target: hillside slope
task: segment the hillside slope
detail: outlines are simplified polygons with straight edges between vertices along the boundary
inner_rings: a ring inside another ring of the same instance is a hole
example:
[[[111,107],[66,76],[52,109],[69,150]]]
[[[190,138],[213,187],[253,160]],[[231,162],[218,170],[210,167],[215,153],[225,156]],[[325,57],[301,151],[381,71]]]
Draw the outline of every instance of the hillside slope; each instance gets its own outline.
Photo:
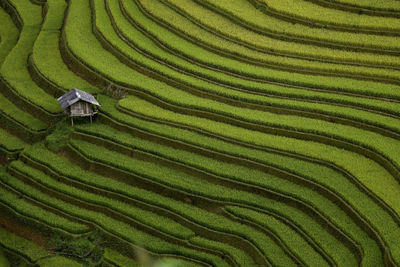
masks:
[[[400,266],[400,21],[398,1],[246,0],[0,0],[0,262],[33,266],[147,266],[154,262],[162,266]],[[56,100],[72,88],[78,88],[94,95],[100,104],[92,122],[87,118],[75,118],[73,125]]]

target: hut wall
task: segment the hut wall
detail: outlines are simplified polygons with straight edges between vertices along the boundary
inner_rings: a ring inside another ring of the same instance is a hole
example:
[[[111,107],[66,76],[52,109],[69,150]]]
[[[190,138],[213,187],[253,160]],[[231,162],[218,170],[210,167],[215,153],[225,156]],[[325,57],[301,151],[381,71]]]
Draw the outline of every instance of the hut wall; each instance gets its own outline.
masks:
[[[90,103],[82,101],[79,101],[70,106],[71,110],[69,111],[71,112],[70,115],[73,116],[79,116],[92,115],[93,111]]]

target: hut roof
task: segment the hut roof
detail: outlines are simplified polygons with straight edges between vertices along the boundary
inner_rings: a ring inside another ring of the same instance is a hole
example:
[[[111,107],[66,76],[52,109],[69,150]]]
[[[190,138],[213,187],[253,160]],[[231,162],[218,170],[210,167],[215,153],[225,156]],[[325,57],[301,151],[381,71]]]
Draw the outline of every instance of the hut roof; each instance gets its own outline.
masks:
[[[64,109],[80,100],[96,105],[100,105],[94,97],[94,96],[88,93],[78,89],[74,88],[62,96],[57,99],[62,109],[63,108]]]

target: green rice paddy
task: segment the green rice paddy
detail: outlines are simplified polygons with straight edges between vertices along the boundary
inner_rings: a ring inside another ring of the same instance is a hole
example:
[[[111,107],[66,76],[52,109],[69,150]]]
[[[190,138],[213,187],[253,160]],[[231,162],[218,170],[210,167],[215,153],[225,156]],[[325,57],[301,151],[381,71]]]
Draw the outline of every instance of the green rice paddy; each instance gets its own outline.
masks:
[[[0,0],[0,266],[130,266],[391,266],[400,266],[400,29],[400,1],[343,0],[68,0]],[[72,88],[78,88],[94,95],[100,104],[93,118],[74,118],[73,125],[56,100]]]

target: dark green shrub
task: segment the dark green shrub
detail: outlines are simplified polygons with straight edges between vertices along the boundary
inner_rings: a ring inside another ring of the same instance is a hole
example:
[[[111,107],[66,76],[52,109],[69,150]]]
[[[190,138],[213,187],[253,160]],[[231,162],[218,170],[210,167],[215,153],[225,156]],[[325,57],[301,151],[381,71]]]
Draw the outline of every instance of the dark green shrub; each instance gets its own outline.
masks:
[[[97,263],[102,259],[104,252],[104,248],[100,247],[101,241],[97,235],[92,235],[88,237],[73,238],[59,235],[60,234],[53,234],[48,244],[49,249],[53,250],[55,253],[66,256],[78,259],[87,263]]]
[[[64,118],[54,126],[52,133],[45,138],[45,142],[48,149],[56,153],[58,153],[61,149],[61,148],[65,146],[68,140],[69,136],[72,131],[72,129],[67,118]]]

